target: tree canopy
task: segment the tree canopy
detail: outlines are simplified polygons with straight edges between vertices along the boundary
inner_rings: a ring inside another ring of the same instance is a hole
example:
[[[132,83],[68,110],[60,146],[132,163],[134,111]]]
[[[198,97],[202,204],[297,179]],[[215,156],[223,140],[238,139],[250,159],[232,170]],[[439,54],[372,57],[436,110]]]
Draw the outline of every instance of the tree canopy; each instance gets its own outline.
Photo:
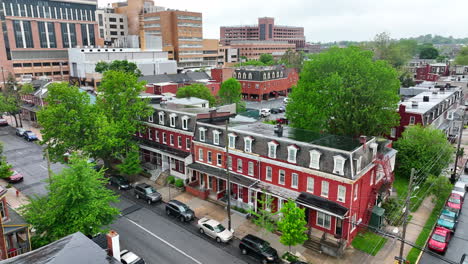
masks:
[[[420,49],[419,54],[419,58],[422,59],[435,59],[439,56],[439,52],[436,48],[431,45],[433,44],[424,44]]]
[[[266,65],[273,65],[275,62],[273,57],[272,54],[264,53],[266,54],[261,54],[259,60],[261,62]]]
[[[110,70],[113,71],[121,71],[134,74],[138,77],[142,76],[141,75],[141,71],[138,68],[136,64],[132,62],[128,62],[127,60],[115,60],[110,63],[102,61],[101,61],[96,64],[95,71],[101,73],[103,73]]]
[[[242,88],[240,83],[237,79],[233,78],[228,79],[222,83],[221,87],[218,93],[220,103],[223,104],[231,104],[236,103],[237,112],[238,112],[242,111],[245,106],[245,104],[242,100]]]
[[[267,65],[260,61],[254,60],[249,60],[247,61],[235,64],[235,67],[248,66],[267,66]]]
[[[415,48],[414,43],[406,41],[400,43],[396,41],[391,39],[389,34],[385,32],[375,35],[374,41],[371,44],[371,48],[374,52],[376,59],[381,60],[385,60],[389,62],[393,67],[398,68],[406,64],[412,56]]]
[[[321,131],[341,135],[355,136],[364,135],[381,135],[387,133],[394,126],[398,124],[399,117],[396,111],[399,99],[398,92],[400,85],[397,72],[385,61],[374,61],[372,52],[363,50],[358,47],[341,48],[333,47],[326,52],[314,55],[311,61],[305,62],[297,87],[293,88],[289,96],[291,100],[287,107],[286,115],[294,127],[317,131]]]
[[[50,243],[63,237],[79,231],[86,235],[94,235],[100,232],[106,232],[103,228],[113,222],[116,217],[119,213],[118,209],[111,206],[110,203],[118,201],[117,196],[110,190],[104,187],[108,180],[103,176],[104,170],[98,171],[93,169],[94,164],[88,163],[86,157],[81,157],[71,156],[69,167],[63,169],[61,173],[52,175],[50,184],[48,187],[48,195],[41,197],[35,197],[31,199],[29,204],[25,205],[21,210],[26,221],[36,230],[36,234],[33,240],[36,247]]]
[[[302,69],[304,60],[304,56],[303,52],[297,52],[290,49],[288,49],[283,55],[280,60],[279,63],[284,65],[285,63],[286,67],[298,69],[299,73]]]
[[[0,142],[0,178],[6,178],[12,176],[13,173],[11,169],[12,169],[12,165],[8,164],[6,160],[5,156],[3,156],[3,144],[4,143]]]
[[[193,84],[182,87],[177,90],[176,98],[186,98],[195,97],[207,100],[209,101],[210,106],[214,106],[216,102],[214,97],[208,87],[200,83],[193,83]]]
[[[308,238],[306,233],[307,229],[307,223],[305,220],[305,209],[297,207],[296,203],[292,200],[288,200],[288,202],[284,204],[280,211],[282,215],[279,221],[277,222],[278,228],[281,232],[280,242],[284,245],[289,247],[291,252],[291,247],[299,244],[303,244]]]
[[[468,65],[468,46],[466,47],[462,47],[459,52],[455,59],[455,64],[458,65]]]
[[[394,147],[398,152],[396,160],[396,167],[395,172],[398,177],[409,177],[413,167],[416,171],[437,176],[441,173],[442,169],[446,168],[453,157],[454,149],[448,141],[444,133],[440,130],[430,126],[426,127],[417,125],[407,127],[399,140],[394,143]]]

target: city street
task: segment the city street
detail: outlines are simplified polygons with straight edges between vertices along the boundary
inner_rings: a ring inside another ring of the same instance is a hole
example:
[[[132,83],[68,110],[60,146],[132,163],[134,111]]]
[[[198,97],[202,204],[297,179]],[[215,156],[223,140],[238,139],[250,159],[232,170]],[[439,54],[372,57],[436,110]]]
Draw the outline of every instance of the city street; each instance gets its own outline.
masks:
[[[27,196],[38,195],[44,195],[47,193],[45,180],[48,178],[47,162],[44,158],[43,151],[43,146],[38,145],[36,142],[29,142],[21,137],[15,135],[15,127],[7,126],[0,128],[0,140],[4,146],[3,154],[7,157],[7,162],[14,166],[12,168],[20,173],[24,176],[23,182],[15,184],[15,187]],[[51,170],[56,173],[60,172],[64,165],[56,163],[51,163]]]

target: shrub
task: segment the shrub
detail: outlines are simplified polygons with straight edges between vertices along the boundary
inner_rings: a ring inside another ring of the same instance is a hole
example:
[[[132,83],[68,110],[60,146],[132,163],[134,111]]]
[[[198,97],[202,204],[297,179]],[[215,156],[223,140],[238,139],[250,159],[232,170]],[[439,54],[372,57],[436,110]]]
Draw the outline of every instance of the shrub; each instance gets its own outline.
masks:
[[[179,188],[183,187],[184,185],[184,181],[181,179],[176,179],[175,182],[175,186]]]
[[[290,262],[298,261],[298,257],[294,255],[289,252],[285,252],[282,257],[284,259]]]
[[[243,208],[235,206],[230,207],[234,210],[235,210],[243,214],[247,214],[248,213],[247,210],[246,210]]]
[[[175,181],[175,177],[173,176],[168,176],[166,180],[168,184],[173,184]]]
[[[7,189],[12,187],[13,185],[10,183],[9,182],[6,186]]]

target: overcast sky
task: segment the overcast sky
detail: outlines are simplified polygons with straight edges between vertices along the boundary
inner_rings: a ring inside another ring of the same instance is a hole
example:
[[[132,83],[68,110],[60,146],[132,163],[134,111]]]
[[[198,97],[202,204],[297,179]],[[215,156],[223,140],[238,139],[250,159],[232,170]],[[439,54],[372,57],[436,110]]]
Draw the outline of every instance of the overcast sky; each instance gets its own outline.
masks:
[[[257,17],[270,16],[275,18],[275,24],[294,26],[304,26],[307,42],[324,42],[344,40],[371,40],[377,33],[387,31],[394,38],[417,36],[425,34],[437,34],[445,36],[462,37],[468,37],[468,0],[236,0],[232,1],[220,0],[155,0],[156,5],[174,9],[179,9],[203,13],[203,30],[204,38],[219,38],[219,26],[257,24]],[[98,0],[99,6],[104,6],[117,0]]]

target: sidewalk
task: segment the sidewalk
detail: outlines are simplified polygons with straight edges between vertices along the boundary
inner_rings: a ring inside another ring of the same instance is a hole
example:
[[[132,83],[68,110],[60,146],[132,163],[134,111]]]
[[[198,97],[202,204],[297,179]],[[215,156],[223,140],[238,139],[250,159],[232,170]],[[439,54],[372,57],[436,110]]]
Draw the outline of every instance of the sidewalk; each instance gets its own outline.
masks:
[[[31,121],[22,119],[21,121],[24,129],[32,131],[34,133],[35,133],[39,140],[43,140],[42,139],[41,129],[37,128],[33,126]],[[17,128],[16,126],[15,119],[11,116],[4,116],[5,119],[11,127],[16,128]],[[19,119],[17,118],[18,123],[18,127],[22,127],[19,125],[21,124]]]
[[[7,188],[5,187],[9,184],[4,180],[0,180],[0,186],[1,186],[7,189],[6,198],[7,203],[10,207],[16,211],[21,207],[29,203],[29,198],[20,192],[17,193],[17,189],[14,187]]]

